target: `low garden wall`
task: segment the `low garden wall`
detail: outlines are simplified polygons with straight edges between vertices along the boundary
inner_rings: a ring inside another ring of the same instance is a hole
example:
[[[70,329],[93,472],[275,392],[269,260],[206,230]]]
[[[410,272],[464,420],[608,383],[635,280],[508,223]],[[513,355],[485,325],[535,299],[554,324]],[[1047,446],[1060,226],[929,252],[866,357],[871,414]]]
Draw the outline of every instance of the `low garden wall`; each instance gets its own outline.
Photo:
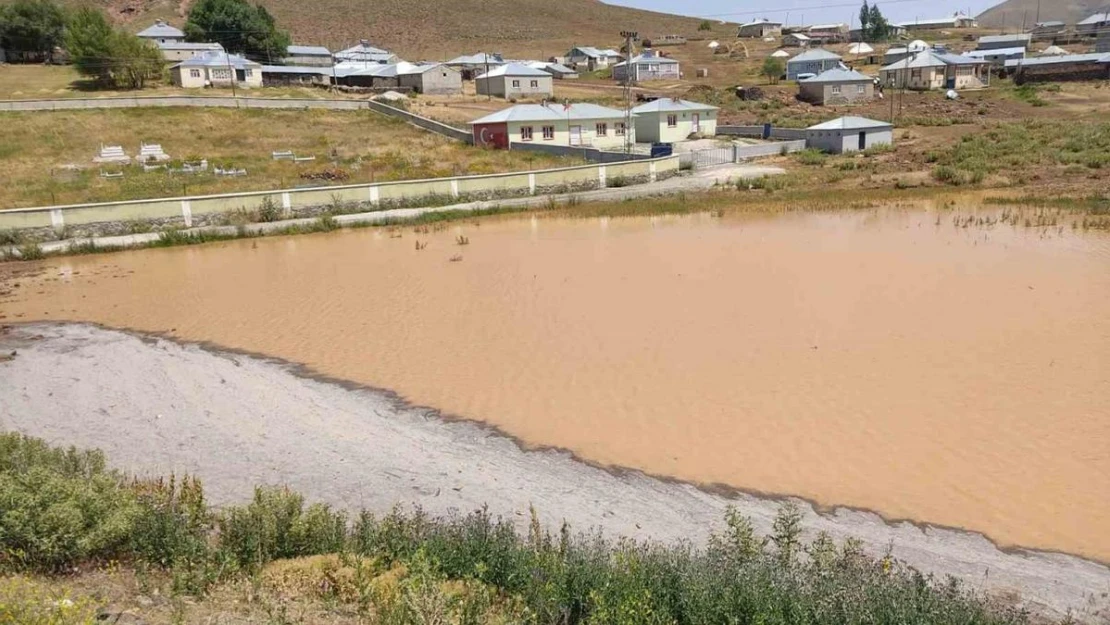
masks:
[[[21,230],[30,238],[44,239],[101,236],[127,234],[140,224],[143,228],[184,227],[227,224],[233,221],[271,221],[291,217],[421,206],[439,206],[461,202],[576,192],[658,180],[675,175],[679,169],[678,156],[609,164],[600,164],[526,172],[323,187],[59,206],[0,210],[0,230]]]
[[[718,126],[716,131],[718,135],[747,137],[754,138],[764,138],[764,126]],[[784,128],[771,127],[770,139],[774,139],[787,141],[802,140],[806,138],[806,129]]]

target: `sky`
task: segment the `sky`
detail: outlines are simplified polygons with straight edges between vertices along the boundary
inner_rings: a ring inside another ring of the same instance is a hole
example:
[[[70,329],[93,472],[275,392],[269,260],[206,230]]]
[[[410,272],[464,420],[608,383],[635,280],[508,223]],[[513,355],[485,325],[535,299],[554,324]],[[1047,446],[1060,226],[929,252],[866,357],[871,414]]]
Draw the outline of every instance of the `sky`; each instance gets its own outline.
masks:
[[[671,13],[676,13],[740,23],[763,17],[778,20],[788,24],[847,23],[851,19],[853,25],[858,25],[858,12],[863,0],[692,0],[678,4],[672,0],[603,0],[607,3]],[[950,15],[958,10],[975,15],[1001,2],[1001,0],[880,0],[878,4],[884,15],[893,22],[940,18]]]

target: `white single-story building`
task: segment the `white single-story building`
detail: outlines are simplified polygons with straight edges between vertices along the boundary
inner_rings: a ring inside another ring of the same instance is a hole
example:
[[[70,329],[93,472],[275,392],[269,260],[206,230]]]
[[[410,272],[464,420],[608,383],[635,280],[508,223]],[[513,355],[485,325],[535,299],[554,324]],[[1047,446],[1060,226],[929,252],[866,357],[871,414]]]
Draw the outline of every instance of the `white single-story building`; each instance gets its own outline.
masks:
[[[617,149],[625,146],[626,141],[636,142],[634,126],[628,126],[627,112],[590,103],[575,103],[567,105],[554,103],[537,104],[518,104],[470,122],[474,139],[476,145],[503,149],[507,149],[514,143],[530,143],[561,146],[578,146],[602,149]]]
[[[445,64],[461,72],[464,80],[472,80],[476,77],[505,64],[506,62],[500,54],[480,53],[470,55],[462,55],[446,62]]]
[[[786,47],[807,47],[813,42],[808,35],[801,33],[790,33],[783,36],[782,44]]]
[[[198,55],[210,52],[223,52],[223,47],[217,43],[198,43],[170,41],[172,42],[158,43],[157,45],[163,56],[166,61],[177,62],[183,61]]]
[[[334,60],[337,63],[343,62],[367,64],[378,64],[385,65],[399,62],[400,60],[396,55],[386,50],[372,46],[368,40],[361,40],[359,44],[335,53]]]
[[[349,86],[381,89],[402,90],[407,89],[420,94],[449,95],[462,93],[462,76],[459,71],[442,63],[411,63],[403,61],[398,63],[386,65],[354,63],[345,62],[330,68],[330,73],[338,84]],[[320,68],[327,73],[329,68]]]
[[[1007,61],[1024,59],[1026,57],[1027,49],[1023,47],[1016,47],[1014,48],[1009,48],[978,50],[965,52],[964,55],[970,58],[979,59],[987,61],[998,67],[1004,66]]]
[[[262,87],[262,65],[239,56],[219,51],[211,51],[190,58],[170,68],[172,84],[185,88],[226,87],[234,85],[245,88]]]
[[[320,46],[300,45],[289,45],[286,50],[286,56],[283,61],[285,65],[300,66],[311,66],[330,67],[333,63],[332,53],[325,47]]]
[[[780,35],[782,31],[782,23],[770,20],[765,18],[763,18],[740,25],[738,29],[737,38],[761,38]]]
[[[616,64],[612,68],[612,77],[620,83],[630,79],[634,82],[657,80],[676,80],[681,78],[680,66],[678,61],[668,57],[664,57],[651,50],[643,50],[640,54],[627,61]]]
[[[902,61],[883,67],[880,71],[881,82],[888,87],[915,90],[953,89],[958,90],[986,88],[990,82],[990,61],[964,56],[924,51]]]
[[[1028,34],[1008,34],[1004,35],[982,36],[978,39],[977,50],[981,51],[986,50],[1009,49],[1016,48],[1028,49],[1032,41],[1032,35]]]
[[[686,140],[692,135],[703,136],[712,136],[716,134],[718,107],[679,99],[661,98],[654,101],[640,105],[632,109],[637,139],[642,142],[674,143]]]
[[[889,123],[861,117],[847,116],[806,128],[806,138],[808,147],[836,154],[861,151],[878,145],[893,145],[893,126]]]
[[[953,29],[974,28],[978,27],[977,21],[973,18],[960,12],[956,12],[950,17],[934,19],[916,19],[912,21],[901,22],[898,26],[910,30],[938,30]]]
[[[578,71],[559,63],[538,61],[527,63],[530,67],[544,71],[552,75],[554,79],[565,80],[571,80],[579,78]]]
[[[787,80],[797,80],[800,75],[809,74],[818,75],[822,73],[842,66],[842,57],[828,50],[817,48],[808,50],[790,59],[786,64],[786,74]]]
[[[624,57],[616,50],[584,46],[575,46],[565,56],[565,61],[570,67],[580,70],[595,71],[609,67],[622,61]]]
[[[542,70],[515,63],[508,63],[479,76],[475,80],[477,95],[491,95],[507,99],[520,98],[546,98],[552,96],[554,90],[552,74]]]
[[[185,42],[185,34],[181,30],[169,25],[163,20],[159,19],[151,26],[137,33],[138,37],[151,41],[157,44],[163,44],[173,42]]]

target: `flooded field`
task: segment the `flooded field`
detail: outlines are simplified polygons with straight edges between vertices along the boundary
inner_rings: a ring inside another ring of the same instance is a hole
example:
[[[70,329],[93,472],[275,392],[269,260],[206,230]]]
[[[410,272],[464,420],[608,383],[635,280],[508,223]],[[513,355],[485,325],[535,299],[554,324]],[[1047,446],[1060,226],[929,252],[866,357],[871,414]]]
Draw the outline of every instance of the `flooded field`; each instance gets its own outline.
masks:
[[[40,275],[8,280],[13,291],[0,306],[8,321],[77,320],[154,332],[280,357],[330,376],[394,391],[411,402],[492,424],[529,445],[564,447],[593,462],[638,468],[654,474],[876,510],[884,515],[982,531],[1001,544],[1061,550],[1110,561],[1110,305],[1110,235],[1063,228],[957,225],[953,213],[895,210],[776,216],[697,216],[614,219],[504,219],[454,225],[432,232],[369,230],[51,260]]]

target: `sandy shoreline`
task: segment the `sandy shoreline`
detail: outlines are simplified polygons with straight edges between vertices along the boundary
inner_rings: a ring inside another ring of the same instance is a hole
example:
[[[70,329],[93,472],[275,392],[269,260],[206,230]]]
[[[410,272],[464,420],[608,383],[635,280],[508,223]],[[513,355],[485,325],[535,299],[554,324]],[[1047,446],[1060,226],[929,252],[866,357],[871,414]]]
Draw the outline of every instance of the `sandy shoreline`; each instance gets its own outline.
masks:
[[[276,361],[78,324],[14,326],[0,337],[0,353],[18,352],[16,358],[0,363],[0,429],[19,431],[58,443],[102,448],[117,468],[140,473],[191,472],[201,477],[214,504],[248,499],[256,483],[284,483],[313,499],[348,508],[364,507],[381,512],[397,504],[417,504],[434,513],[474,509],[487,503],[492,513],[526,523],[530,504],[548,524],[565,520],[581,531],[595,526],[608,534],[699,542],[720,526],[724,508],[731,503],[767,534],[778,502],[741,493],[710,492],[690,485],[655,479],[633,471],[608,471],[579,462],[563,451],[523,451],[515,441],[478,424],[441,418],[435,411],[405,406],[389,393],[311,378],[297,367]],[[998,592],[1020,592],[1032,609],[1097,621],[1093,612],[1110,604],[1110,568],[1073,555],[1002,549],[980,534],[902,522],[888,523],[874,513],[839,508],[819,514],[806,504],[807,530],[861,539],[872,552],[883,553],[891,544],[895,556],[922,570],[959,577],[975,587]]]

